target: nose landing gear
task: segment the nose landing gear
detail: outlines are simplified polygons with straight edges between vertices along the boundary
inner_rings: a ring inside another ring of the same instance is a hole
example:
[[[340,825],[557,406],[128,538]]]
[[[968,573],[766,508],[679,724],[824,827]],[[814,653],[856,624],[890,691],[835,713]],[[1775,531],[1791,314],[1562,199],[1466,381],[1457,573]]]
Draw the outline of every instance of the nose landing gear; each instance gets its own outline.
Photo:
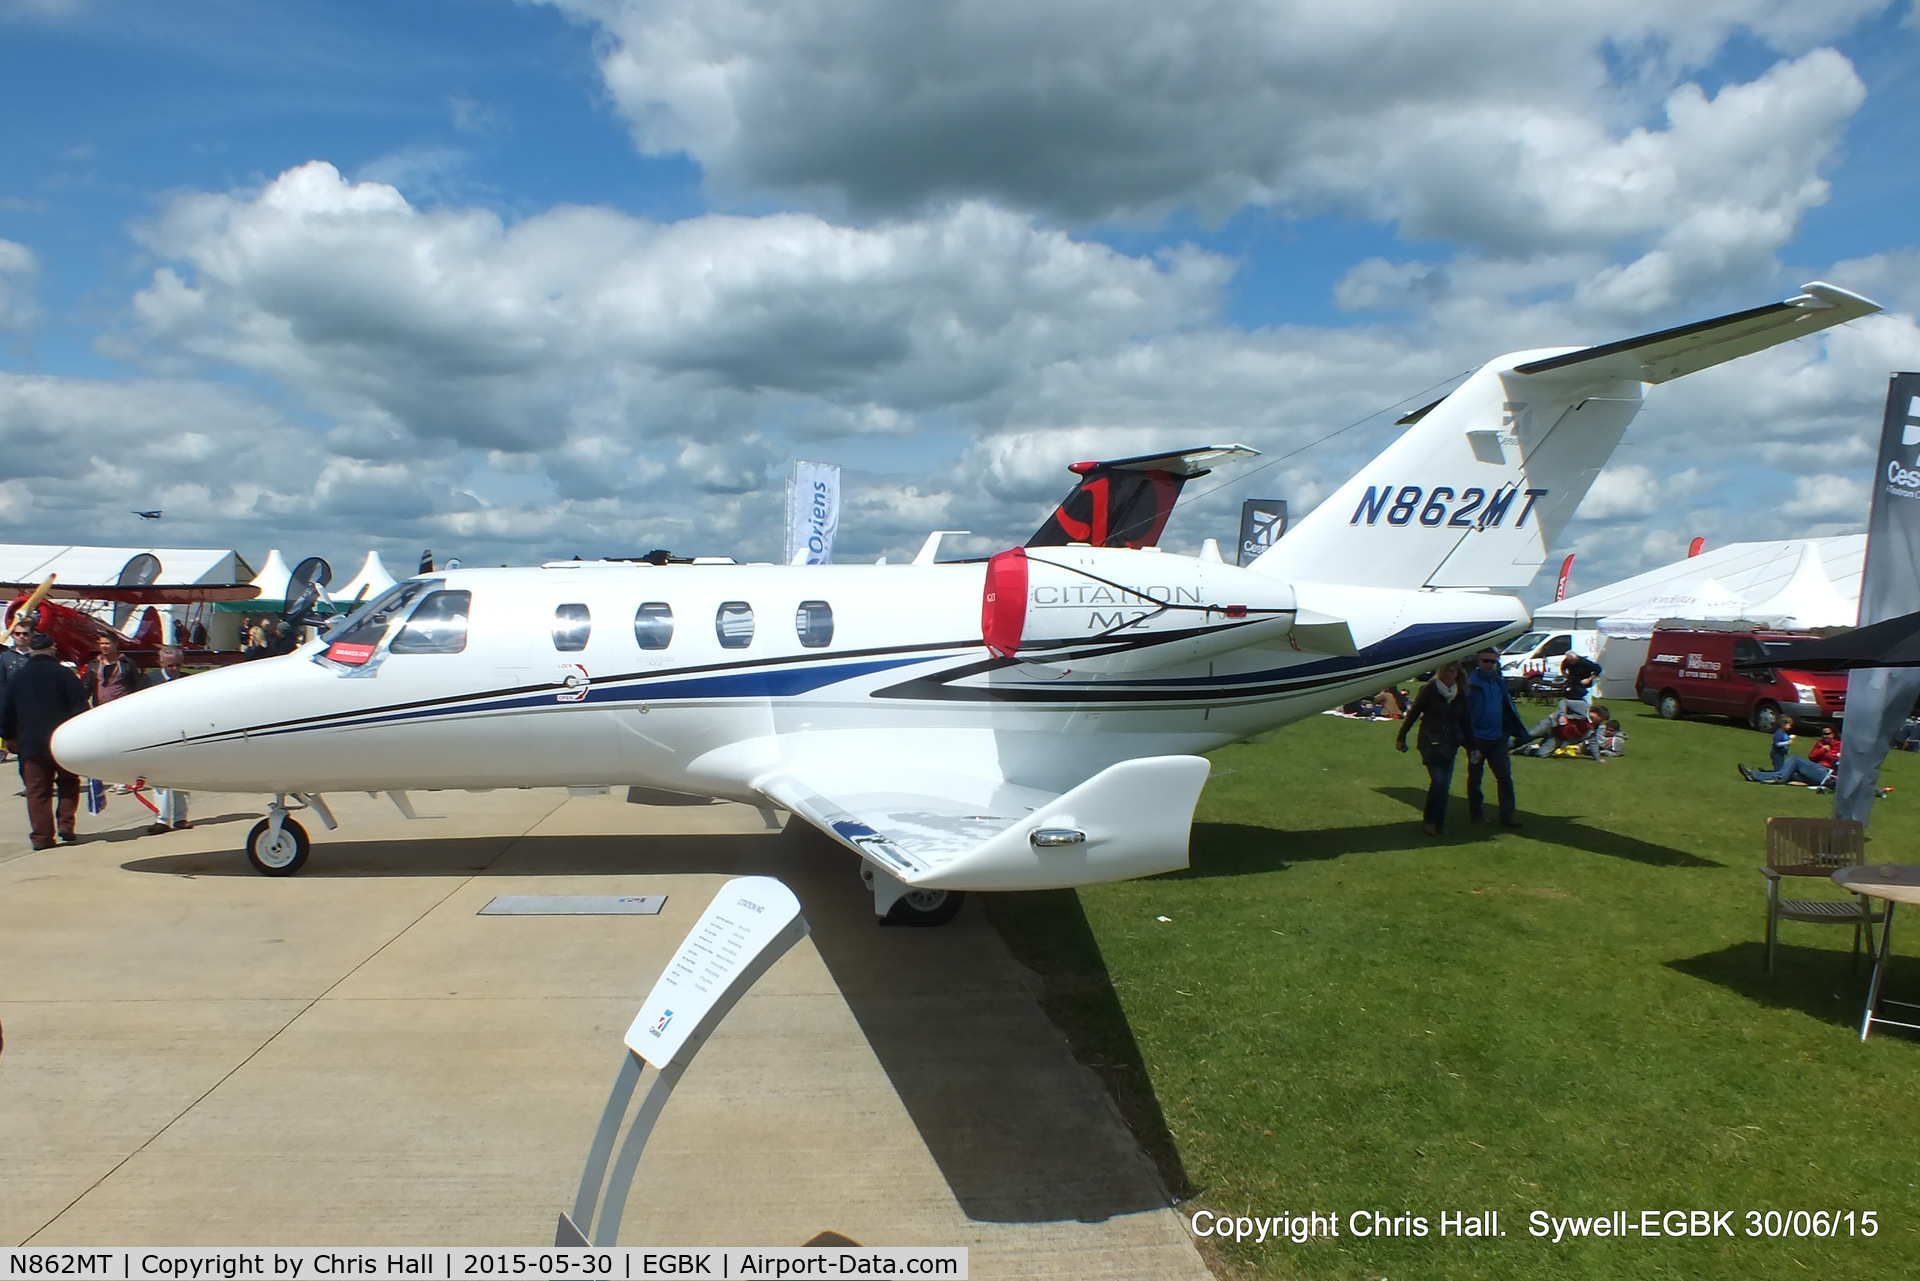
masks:
[[[283,803],[277,799],[269,806],[269,817],[256,824],[249,833],[246,847],[247,857],[256,870],[266,876],[287,876],[298,872],[308,859],[311,842],[306,830],[296,821],[290,818]]]
[[[311,845],[308,834],[301,824],[289,816],[287,802],[289,798],[314,814],[329,831],[339,826],[323,797],[315,793],[288,792],[277,794],[268,807],[268,817],[253,827],[248,836],[246,850],[249,861],[260,874],[271,876],[287,876],[298,872],[306,863]],[[402,793],[388,793],[408,817],[413,817]]]

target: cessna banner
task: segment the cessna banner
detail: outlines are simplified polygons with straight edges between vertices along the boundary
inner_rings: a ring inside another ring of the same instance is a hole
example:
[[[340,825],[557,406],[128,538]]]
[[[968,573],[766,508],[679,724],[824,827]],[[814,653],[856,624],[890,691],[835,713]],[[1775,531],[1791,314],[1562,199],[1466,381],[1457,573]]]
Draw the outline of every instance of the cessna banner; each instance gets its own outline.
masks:
[[[430,789],[611,784],[788,809],[858,855],[879,915],[924,925],[950,918],[962,892],[1075,886],[1184,868],[1192,813],[1210,766],[1200,754],[1372,692],[1525,628],[1529,612],[1507,592],[1529,583],[1641,405],[1642,384],[1664,381],[1877,311],[1873,302],[1819,282],[1784,302],[1603,346],[1512,353],[1480,369],[1445,398],[1405,417],[1406,432],[1249,567],[1169,554],[1154,546],[1182,482],[1233,448],[1078,466],[1082,481],[1030,543],[978,562],[934,563],[937,534],[912,565],[813,566],[600,562],[426,573],[397,585],[292,654],[149,689],[82,715],[59,729],[52,750],[67,767],[91,776],[177,788],[274,793],[247,853],[267,875],[297,871],[310,846],[288,803],[334,826],[325,793]]]

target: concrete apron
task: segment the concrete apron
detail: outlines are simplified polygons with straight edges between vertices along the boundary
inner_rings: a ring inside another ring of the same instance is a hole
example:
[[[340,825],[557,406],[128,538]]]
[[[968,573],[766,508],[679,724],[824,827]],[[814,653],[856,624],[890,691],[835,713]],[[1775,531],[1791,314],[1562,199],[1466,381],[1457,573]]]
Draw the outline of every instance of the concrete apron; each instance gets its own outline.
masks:
[[[0,1241],[16,1244],[549,1244],[556,1213],[571,1204],[584,1154],[621,1056],[620,1036],[672,950],[728,875],[778,875],[799,894],[815,933],[763,978],[692,1065],[649,1144],[623,1225],[623,1243],[794,1245],[828,1232],[865,1244],[966,1244],[975,1277],[1208,1277],[1156,1177],[1093,1075],[1076,1063],[1036,1002],[1037,985],[972,906],[941,930],[877,929],[852,859],[811,832],[771,833],[755,810],[733,805],[657,808],[554,791],[414,794],[419,821],[405,821],[384,798],[334,797],[342,830],[319,831],[309,866],[295,878],[261,878],[238,852],[261,798],[196,795],[192,830],[148,837],[149,815],[128,797],[81,821],[81,845],[34,853],[21,835],[0,845]],[[659,917],[477,916],[496,894],[667,894]]]

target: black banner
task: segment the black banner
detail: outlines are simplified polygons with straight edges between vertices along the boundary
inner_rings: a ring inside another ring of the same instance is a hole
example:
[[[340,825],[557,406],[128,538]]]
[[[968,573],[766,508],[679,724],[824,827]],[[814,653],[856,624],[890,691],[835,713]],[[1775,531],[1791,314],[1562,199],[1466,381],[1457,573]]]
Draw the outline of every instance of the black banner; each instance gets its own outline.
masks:
[[[1857,624],[1862,626],[1920,610],[1920,372],[1896,373],[1890,382],[1874,484]],[[1893,734],[1906,720],[1920,694],[1920,669],[1870,668],[1850,672],[1843,728],[1843,746],[1834,799],[1834,817],[1866,821],[1875,797],[1878,777]]]
[[[1248,499],[1243,503],[1236,565],[1244,566],[1272,547],[1284,533],[1288,522],[1288,508],[1285,500],[1271,499]]]

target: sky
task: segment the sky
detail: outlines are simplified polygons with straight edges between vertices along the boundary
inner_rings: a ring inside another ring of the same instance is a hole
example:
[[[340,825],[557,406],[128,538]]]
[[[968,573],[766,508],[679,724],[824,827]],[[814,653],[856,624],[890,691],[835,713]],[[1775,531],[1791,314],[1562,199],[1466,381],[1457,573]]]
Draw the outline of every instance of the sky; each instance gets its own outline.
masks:
[[[1068,462],[1238,441],[1264,454],[1193,483],[1162,540],[1174,551],[1234,537],[1241,498],[1277,496],[1307,511],[1394,438],[1393,419],[1506,351],[1601,342],[1786,298],[1817,278],[1875,298],[1886,312],[1656,389],[1563,539],[1580,591],[1677,558],[1694,535],[1721,543],[1863,530],[1887,375],[1920,364],[1920,19],[1913,0],[1452,0],[1219,0],[1174,8],[1128,0],[1056,0],[1047,6],[874,0],[305,0],[0,0],[0,542],[224,547],[328,556],[343,579],[372,547],[402,570],[425,548],[478,565],[672,551],[763,560],[781,552],[785,480],[797,458],[845,468],[839,561],[908,557],[932,528],[973,530],[946,549],[981,554],[1024,541],[1071,483]]]

